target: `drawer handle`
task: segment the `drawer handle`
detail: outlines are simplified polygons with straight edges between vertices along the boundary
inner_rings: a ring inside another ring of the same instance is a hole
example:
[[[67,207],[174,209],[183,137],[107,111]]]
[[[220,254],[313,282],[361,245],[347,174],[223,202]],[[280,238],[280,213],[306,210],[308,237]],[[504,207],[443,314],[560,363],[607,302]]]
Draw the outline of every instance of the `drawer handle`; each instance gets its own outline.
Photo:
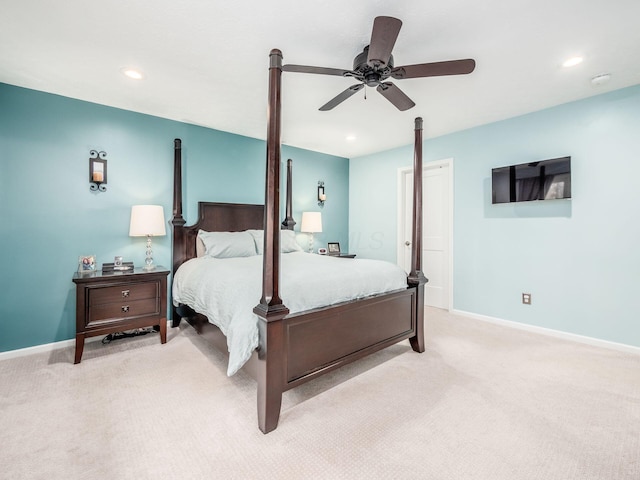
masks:
[[[130,293],[130,290],[123,290],[122,293],[122,297],[124,298],[128,298]]]
[[[129,312],[129,305],[125,305],[121,307],[123,313],[125,313]]]

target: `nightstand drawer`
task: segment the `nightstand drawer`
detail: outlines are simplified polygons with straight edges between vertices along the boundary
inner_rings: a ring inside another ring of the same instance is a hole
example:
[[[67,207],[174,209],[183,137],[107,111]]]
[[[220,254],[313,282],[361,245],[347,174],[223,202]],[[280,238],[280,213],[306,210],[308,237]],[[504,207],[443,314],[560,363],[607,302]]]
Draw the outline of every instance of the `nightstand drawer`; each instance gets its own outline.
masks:
[[[87,325],[91,325],[97,322],[104,320],[135,317],[153,315],[160,315],[160,310],[159,299],[155,297],[146,299],[129,301],[124,300],[116,303],[105,303],[92,306],[89,307],[88,321]]]
[[[91,289],[89,293],[89,308],[102,304],[113,303],[131,302],[144,299],[155,299],[158,294],[158,288],[159,282],[147,282],[149,283],[127,284],[117,286]]]

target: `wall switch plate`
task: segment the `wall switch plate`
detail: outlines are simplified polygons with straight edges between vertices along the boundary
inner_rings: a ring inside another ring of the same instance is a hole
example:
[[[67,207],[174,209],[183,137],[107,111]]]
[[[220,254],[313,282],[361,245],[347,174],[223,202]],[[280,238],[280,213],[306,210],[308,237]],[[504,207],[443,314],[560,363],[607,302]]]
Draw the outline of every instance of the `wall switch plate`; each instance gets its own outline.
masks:
[[[531,305],[531,294],[527,293],[522,293],[522,303],[527,305]]]

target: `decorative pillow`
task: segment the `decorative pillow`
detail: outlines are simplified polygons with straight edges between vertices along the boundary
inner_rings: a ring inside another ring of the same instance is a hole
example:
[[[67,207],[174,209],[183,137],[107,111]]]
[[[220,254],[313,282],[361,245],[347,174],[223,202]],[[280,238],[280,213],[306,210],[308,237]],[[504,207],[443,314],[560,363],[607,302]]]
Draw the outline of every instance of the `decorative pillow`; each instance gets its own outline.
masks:
[[[198,239],[202,241],[204,246],[204,255],[217,258],[245,257],[257,255],[254,239],[252,235],[246,231],[242,232],[207,232],[200,230],[198,234]]]
[[[296,239],[295,232],[291,230],[281,230],[280,243],[282,253],[301,252],[303,251],[302,247],[298,243]],[[253,236],[255,243],[255,247],[258,255],[263,255],[264,237],[264,230],[247,230]]]

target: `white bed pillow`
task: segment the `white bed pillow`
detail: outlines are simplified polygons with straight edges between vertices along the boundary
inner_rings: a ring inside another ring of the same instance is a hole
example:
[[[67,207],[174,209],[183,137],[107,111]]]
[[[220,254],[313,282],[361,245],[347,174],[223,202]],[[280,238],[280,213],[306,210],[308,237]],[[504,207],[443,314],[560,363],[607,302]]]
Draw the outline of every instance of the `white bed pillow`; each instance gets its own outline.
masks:
[[[247,231],[252,237],[254,241],[254,246],[258,255],[262,255],[263,253],[263,230],[255,230],[251,229],[253,230],[247,230]]]
[[[199,234],[196,238],[196,257],[199,258],[205,255],[205,251],[206,249],[203,240],[200,238]],[[199,233],[204,231],[200,230]]]
[[[246,231],[242,232],[208,232],[200,230],[198,234],[198,240],[201,240],[204,246],[204,256],[208,256],[216,258],[222,258],[245,257],[257,255],[254,239],[252,235]]]
[[[304,251],[298,243],[296,239],[295,232],[291,230],[281,230],[280,242],[281,252],[283,253],[300,252]],[[253,236],[255,243],[255,247],[258,255],[263,255],[264,237],[264,230],[247,230]]]
[[[296,239],[296,233],[292,230],[281,230],[281,235],[280,239],[281,245],[281,253],[301,252],[303,251],[302,247],[298,243]]]

